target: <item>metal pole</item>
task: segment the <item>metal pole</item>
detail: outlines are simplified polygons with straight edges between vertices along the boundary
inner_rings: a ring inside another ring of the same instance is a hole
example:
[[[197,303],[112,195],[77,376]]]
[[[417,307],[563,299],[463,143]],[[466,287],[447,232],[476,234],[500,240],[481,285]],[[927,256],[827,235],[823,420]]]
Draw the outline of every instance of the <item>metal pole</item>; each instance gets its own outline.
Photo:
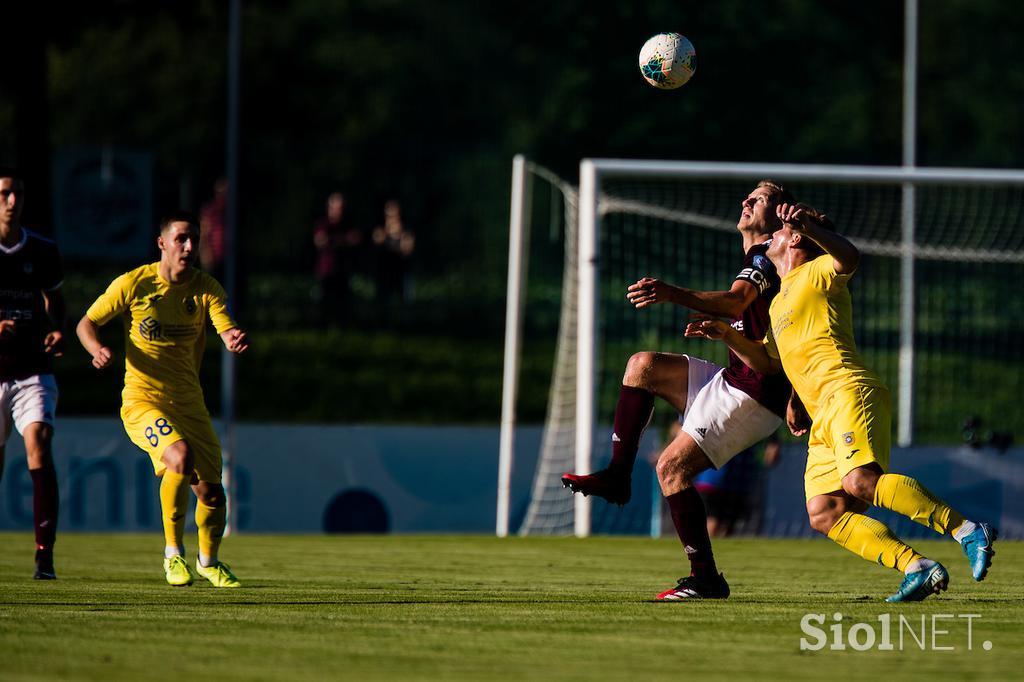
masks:
[[[524,155],[516,155],[513,160],[510,214],[504,361],[501,429],[500,433],[496,533],[497,537],[507,537],[509,530],[510,498],[510,482],[514,456],[514,437],[521,339],[523,300],[523,281],[527,266],[529,237],[526,218],[528,199]]]
[[[899,370],[898,423],[897,444],[903,448],[913,443],[914,426],[915,336],[915,299],[916,293],[915,270],[915,185],[907,181],[902,187],[902,231]],[[916,162],[916,107],[918,24],[918,0],[905,0],[905,34],[903,112],[903,169],[913,170]]]
[[[596,364],[597,314],[598,222],[598,201],[599,181],[596,167],[590,159],[584,159],[580,166],[580,182],[578,248],[579,285],[578,290],[577,362],[575,471],[584,474],[592,472],[591,458],[595,413],[595,370]],[[575,534],[579,537],[589,537],[591,527],[590,498],[575,494]]]
[[[241,0],[231,0],[229,12],[228,68],[227,96],[228,108],[226,128],[226,172],[228,184],[225,217],[225,259],[224,286],[230,301],[235,301],[237,290],[237,250],[238,188],[239,184],[238,159],[241,26]],[[235,388],[236,382],[235,355],[224,348],[222,352],[222,381],[221,385],[223,434],[222,445],[224,464],[224,482],[228,507],[226,534],[237,533],[237,520],[233,510],[236,488]]]

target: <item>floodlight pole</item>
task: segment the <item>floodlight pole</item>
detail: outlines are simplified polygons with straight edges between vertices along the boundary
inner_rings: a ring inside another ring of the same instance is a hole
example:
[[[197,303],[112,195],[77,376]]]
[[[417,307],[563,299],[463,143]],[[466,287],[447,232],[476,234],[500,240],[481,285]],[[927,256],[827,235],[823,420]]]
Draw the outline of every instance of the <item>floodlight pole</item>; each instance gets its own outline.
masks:
[[[241,24],[241,0],[231,0],[229,10],[228,68],[227,91],[226,156],[227,193],[225,215],[225,260],[224,285],[229,301],[236,301],[237,287],[237,252],[236,237],[237,233],[239,176],[238,167],[239,115]],[[223,475],[227,504],[226,535],[237,532],[237,515],[233,512],[236,489],[236,438],[235,427],[236,367],[234,354],[223,347],[221,353],[222,361],[221,406],[223,431],[222,446],[224,469]]]
[[[913,183],[905,182],[902,186],[902,233],[901,274],[899,375],[898,386],[898,423],[897,442],[899,446],[906,447],[912,445],[914,429],[915,337],[915,300],[916,296],[915,265],[915,188]],[[918,26],[918,0],[905,0],[905,35],[903,102],[903,169],[913,171],[916,161],[916,109]]]

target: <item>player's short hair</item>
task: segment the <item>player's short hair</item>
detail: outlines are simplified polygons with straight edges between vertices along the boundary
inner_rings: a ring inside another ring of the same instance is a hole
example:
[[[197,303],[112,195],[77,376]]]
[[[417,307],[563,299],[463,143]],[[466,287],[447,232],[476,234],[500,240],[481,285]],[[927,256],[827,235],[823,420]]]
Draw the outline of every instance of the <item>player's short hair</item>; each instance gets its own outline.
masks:
[[[780,183],[771,179],[763,179],[757,184],[755,189],[762,188],[766,188],[770,190],[772,196],[778,204],[784,203],[795,204],[796,200],[792,193]]]
[[[167,214],[163,217],[159,224],[159,232],[162,236],[174,222],[185,222],[199,230],[200,226],[197,216],[191,212],[183,210],[178,210]]]
[[[24,177],[18,169],[12,166],[4,166],[0,165],[0,178],[10,178],[24,186]]]

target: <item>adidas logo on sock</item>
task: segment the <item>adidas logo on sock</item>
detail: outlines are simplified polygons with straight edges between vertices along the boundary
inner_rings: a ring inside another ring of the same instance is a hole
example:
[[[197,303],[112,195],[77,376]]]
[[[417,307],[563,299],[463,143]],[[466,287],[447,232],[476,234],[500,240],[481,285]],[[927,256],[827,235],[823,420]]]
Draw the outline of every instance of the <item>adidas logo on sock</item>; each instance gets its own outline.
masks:
[[[685,544],[684,548],[684,552],[685,552],[687,556],[697,553],[698,550],[697,550],[691,546]]]
[[[621,440],[616,433],[613,433],[611,439],[613,443],[616,442],[621,442]]]

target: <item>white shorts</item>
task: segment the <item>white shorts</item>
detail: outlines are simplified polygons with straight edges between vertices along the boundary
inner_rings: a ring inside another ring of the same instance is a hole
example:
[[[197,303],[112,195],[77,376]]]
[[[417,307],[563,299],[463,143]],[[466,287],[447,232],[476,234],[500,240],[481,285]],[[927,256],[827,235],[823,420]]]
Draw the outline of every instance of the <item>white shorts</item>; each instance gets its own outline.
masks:
[[[723,370],[713,363],[687,356],[690,367],[687,405],[682,422],[682,430],[691,436],[716,468],[720,468],[740,452],[773,434],[782,423],[782,419],[742,391],[728,384],[724,379]]]
[[[0,433],[5,444],[10,432],[12,422],[21,435],[29,425],[36,422],[42,422],[50,425],[54,424],[58,393],[56,380],[52,374],[30,376],[24,379],[0,382]]]

